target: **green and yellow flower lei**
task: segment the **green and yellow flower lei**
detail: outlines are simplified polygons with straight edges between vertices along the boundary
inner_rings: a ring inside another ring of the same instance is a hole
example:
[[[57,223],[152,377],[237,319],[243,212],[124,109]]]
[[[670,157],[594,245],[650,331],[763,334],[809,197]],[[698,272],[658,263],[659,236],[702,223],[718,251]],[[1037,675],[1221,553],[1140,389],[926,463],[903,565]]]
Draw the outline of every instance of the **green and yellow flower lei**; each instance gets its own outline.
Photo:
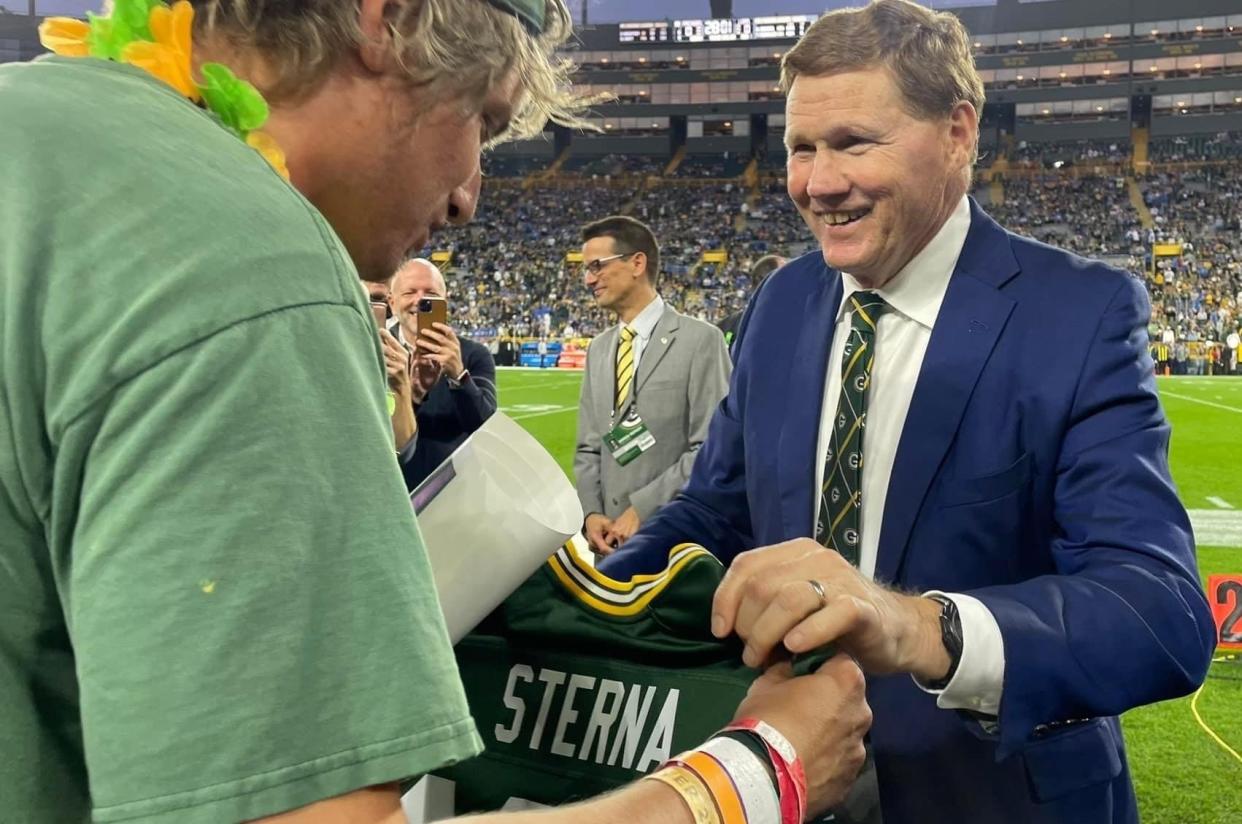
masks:
[[[269,118],[269,106],[257,89],[221,63],[206,63],[201,66],[202,82],[193,77],[191,61],[193,8],[187,0],[179,0],[171,5],[161,0],[115,0],[111,15],[103,16],[87,13],[88,21],[62,17],[47,18],[39,27],[42,45],[60,56],[92,57],[130,64],[146,71],[214,114],[222,125],[260,153],[285,179],[289,177],[284,154],[271,136],[259,130]]]

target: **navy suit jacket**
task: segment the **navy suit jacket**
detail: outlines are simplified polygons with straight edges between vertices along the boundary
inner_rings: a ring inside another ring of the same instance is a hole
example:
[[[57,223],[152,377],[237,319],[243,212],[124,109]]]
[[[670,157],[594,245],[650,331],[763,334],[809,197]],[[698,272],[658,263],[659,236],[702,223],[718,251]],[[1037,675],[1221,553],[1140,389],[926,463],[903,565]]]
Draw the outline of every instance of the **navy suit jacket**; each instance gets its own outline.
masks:
[[[466,338],[459,338],[464,366],[472,376],[456,389],[450,387],[447,377],[443,376],[429,391],[422,405],[415,409],[418,431],[413,454],[399,461],[408,490],[413,490],[436,469],[475,431],[497,410],[496,370],[494,361],[486,346]]]
[[[1211,616],[1199,582],[1190,523],[1169,476],[1167,453],[1170,430],[1158,401],[1147,344],[1148,303],[1143,285],[1128,274],[1004,231],[972,201],[970,229],[931,336],[892,469],[879,544],[875,578],[913,592],[933,589],[974,595],[995,615],[1004,640],[1005,672],[998,727],[937,705],[905,675],[869,678],[868,697],[874,713],[873,736],[885,824],[944,822],[1135,822],[1138,818],[1117,715],[1132,707],[1189,693],[1203,681],[1214,645]],[[600,568],[618,578],[662,568],[671,545],[698,541],[727,563],[742,550],[812,535],[816,453],[822,394],[843,281],[817,251],[788,264],[762,285],[743,318],[730,393],[718,409],[687,486]]]

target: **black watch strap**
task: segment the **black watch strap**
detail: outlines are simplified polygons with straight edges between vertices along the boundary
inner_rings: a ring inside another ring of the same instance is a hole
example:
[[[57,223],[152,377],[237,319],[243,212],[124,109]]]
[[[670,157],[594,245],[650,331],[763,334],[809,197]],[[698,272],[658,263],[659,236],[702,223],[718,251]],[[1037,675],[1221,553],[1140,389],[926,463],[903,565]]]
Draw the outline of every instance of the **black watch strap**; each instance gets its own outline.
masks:
[[[963,636],[961,622],[956,603],[950,598],[940,595],[931,595],[927,597],[940,603],[941,607],[939,619],[943,644],[951,660],[950,666],[945,676],[938,681],[926,683],[926,688],[934,690],[944,690],[953,678],[960,663],[963,645]]]

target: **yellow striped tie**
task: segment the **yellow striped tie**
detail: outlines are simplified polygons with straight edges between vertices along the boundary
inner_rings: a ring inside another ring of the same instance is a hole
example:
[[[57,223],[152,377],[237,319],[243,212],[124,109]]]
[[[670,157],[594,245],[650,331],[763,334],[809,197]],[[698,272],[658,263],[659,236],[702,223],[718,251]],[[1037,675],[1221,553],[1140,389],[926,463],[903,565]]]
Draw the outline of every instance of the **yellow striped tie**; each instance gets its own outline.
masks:
[[[629,326],[621,327],[616,363],[616,393],[615,408],[618,412],[624,407],[631,393],[634,376],[634,361],[633,342],[636,332]]]

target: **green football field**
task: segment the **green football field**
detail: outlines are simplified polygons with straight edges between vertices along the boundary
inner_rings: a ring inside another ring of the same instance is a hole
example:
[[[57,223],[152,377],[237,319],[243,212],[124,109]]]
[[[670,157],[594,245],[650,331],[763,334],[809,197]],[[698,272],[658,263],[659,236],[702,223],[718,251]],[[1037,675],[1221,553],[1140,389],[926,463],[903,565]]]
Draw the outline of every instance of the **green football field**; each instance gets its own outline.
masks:
[[[1122,718],[1143,821],[1149,824],[1220,824],[1242,820],[1242,762],[1225,750],[1225,745],[1242,754],[1242,659],[1227,660],[1221,653],[1196,701],[1189,697],[1132,711]],[[1162,400],[1173,427],[1171,459],[1174,478],[1195,526],[1201,575],[1242,572],[1242,378],[1184,378],[1160,378]],[[501,409],[527,429],[553,454],[571,478],[580,372],[500,370],[499,391]],[[1225,744],[1215,742],[1209,730]]]

